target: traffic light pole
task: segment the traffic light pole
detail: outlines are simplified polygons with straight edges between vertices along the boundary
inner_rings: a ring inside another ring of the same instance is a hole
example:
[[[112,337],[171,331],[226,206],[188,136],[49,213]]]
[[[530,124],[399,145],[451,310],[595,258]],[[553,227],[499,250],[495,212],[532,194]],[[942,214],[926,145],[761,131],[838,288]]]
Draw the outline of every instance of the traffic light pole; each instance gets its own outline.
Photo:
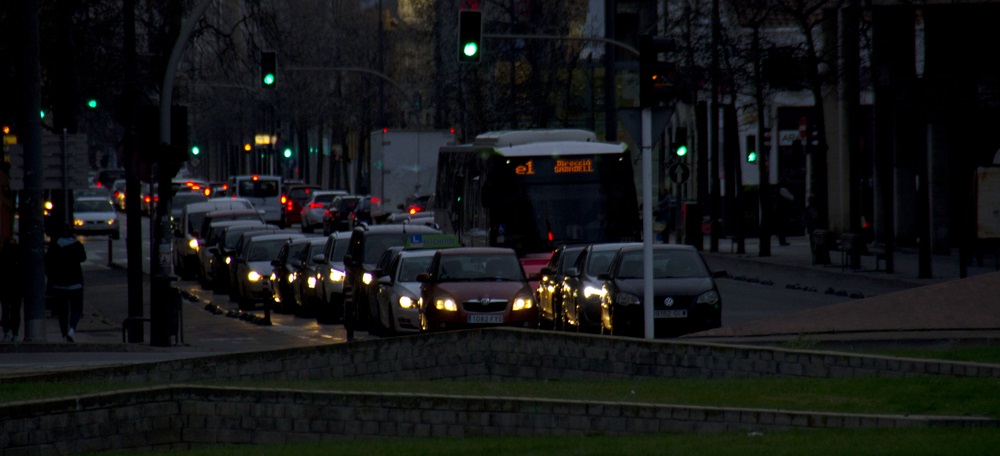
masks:
[[[169,210],[162,210],[158,203],[153,229],[154,237],[150,254],[150,346],[166,346],[170,344],[169,337],[171,333],[168,326],[173,320],[170,315],[169,308],[172,304],[171,300],[177,297],[176,290],[169,285],[173,278],[169,271],[171,251],[169,241],[171,233],[169,222]],[[171,148],[171,111],[175,74],[182,53],[197,23],[214,0],[201,0],[184,23],[175,42],[165,70],[160,101],[160,142],[162,146],[160,161],[168,160],[164,155]],[[163,172],[163,165],[156,165],[157,175]],[[161,199],[161,204],[169,205],[169,198]],[[169,186],[165,189],[169,192]]]
[[[653,339],[655,335],[653,304],[653,268],[652,259],[653,255],[652,246],[653,239],[652,218],[652,150],[653,146],[652,135],[652,107],[643,107],[641,111],[642,146],[642,168],[641,172],[642,186],[643,253],[643,277],[647,279],[643,281],[643,293],[644,339]]]

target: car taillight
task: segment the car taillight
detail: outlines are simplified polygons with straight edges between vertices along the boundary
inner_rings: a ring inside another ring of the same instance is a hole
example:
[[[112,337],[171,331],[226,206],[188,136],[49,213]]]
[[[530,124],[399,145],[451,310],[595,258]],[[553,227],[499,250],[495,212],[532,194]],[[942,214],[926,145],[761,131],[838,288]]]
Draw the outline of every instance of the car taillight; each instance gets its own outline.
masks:
[[[287,196],[283,195],[281,197],[281,203],[284,204],[288,203],[288,199]]]
[[[313,202],[309,204],[309,209],[320,209],[325,207],[323,203]]]

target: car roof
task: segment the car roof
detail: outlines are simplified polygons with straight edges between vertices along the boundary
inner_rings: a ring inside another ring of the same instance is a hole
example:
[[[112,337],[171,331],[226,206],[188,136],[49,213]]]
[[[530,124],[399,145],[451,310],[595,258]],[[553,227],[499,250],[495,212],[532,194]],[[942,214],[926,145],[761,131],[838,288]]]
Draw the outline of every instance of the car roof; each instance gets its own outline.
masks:
[[[207,218],[211,218],[223,216],[236,215],[258,215],[261,213],[255,209],[226,209],[224,210],[218,210],[209,212],[206,216]]]
[[[384,225],[372,225],[365,227],[356,227],[354,231],[361,231],[374,234],[383,233],[403,233],[426,234],[439,234],[440,230],[424,225],[394,224],[388,224]]]
[[[642,243],[628,242],[618,242],[614,243],[597,243],[588,245],[586,248],[592,251],[615,251],[621,249],[625,247],[636,246],[640,248],[642,247]]]
[[[432,256],[438,251],[434,249],[408,250],[404,249],[399,251],[396,255],[403,258]]]
[[[281,233],[277,234],[265,234],[253,236],[250,241],[253,242],[263,241],[282,240],[290,240],[300,238],[305,236],[303,234],[295,233]]]
[[[312,197],[323,195],[327,195],[342,196],[347,195],[347,192],[342,190],[318,190],[311,193]]]
[[[222,198],[209,199],[209,201],[188,204],[184,208],[189,212],[210,212],[214,210],[221,210],[230,209],[237,207],[237,203],[241,204],[249,204],[252,208],[252,203],[248,200],[244,198],[232,198],[224,197]]]
[[[215,227],[226,227],[236,225],[261,226],[266,225],[264,223],[256,220],[247,220],[223,220],[215,221],[211,222],[210,226]]]
[[[82,196],[74,198],[74,201],[106,201],[110,202],[112,200],[106,196],[93,195],[91,196]]]
[[[698,251],[694,246],[683,244],[654,244],[652,249],[662,251]],[[633,251],[642,250],[642,243],[637,243],[637,245],[627,245],[620,250],[632,252]]]
[[[500,254],[507,254],[516,255],[515,251],[511,248],[495,247],[456,247],[437,250],[437,252],[443,256],[462,255],[477,255]]]

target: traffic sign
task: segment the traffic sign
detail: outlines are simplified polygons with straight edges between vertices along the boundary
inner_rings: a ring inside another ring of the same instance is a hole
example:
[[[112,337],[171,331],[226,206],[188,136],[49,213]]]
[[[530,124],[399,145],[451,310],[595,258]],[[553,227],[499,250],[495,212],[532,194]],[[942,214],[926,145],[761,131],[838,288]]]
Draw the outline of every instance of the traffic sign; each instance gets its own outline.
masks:
[[[672,182],[676,184],[685,184],[689,178],[691,173],[690,168],[686,163],[680,162],[674,162],[668,169],[668,174]]]
[[[87,154],[87,136],[83,134],[70,134],[65,136],[59,135],[42,135],[42,141],[41,154],[43,170],[43,189],[82,189],[88,186],[86,173],[81,171],[89,168]],[[11,164],[10,189],[15,190],[24,190],[23,176],[24,172],[24,144],[9,145]]]

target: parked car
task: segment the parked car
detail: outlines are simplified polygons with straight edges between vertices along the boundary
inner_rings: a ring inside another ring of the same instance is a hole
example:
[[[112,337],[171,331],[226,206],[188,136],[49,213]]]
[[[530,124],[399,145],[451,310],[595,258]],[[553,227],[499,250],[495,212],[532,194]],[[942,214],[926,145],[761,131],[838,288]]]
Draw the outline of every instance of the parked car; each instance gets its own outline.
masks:
[[[701,255],[693,246],[673,244],[657,244],[653,246],[653,303],[644,303],[643,252],[642,244],[623,246],[613,258],[609,271],[600,275],[604,281],[601,305],[602,332],[617,335],[639,337],[645,337],[645,306],[652,305],[654,338],[666,338],[721,327],[722,299],[713,278],[725,276],[725,271],[711,272]]]
[[[376,263],[385,250],[393,246],[405,246],[408,240],[430,234],[440,234],[439,230],[424,226],[394,225],[357,226],[352,232],[351,239],[344,261],[346,276],[344,284],[345,308],[345,324],[351,332],[356,329],[366,329],[371,315],[375,315],[375,304],[368,300],[374,278],[372,273]]]
[[[301,210],[303,206],[309,199],[314,191],[322,190],[319,185],[302,184],[301,183],[294,185],[285,185],[282,191],[281,201],[282,207],[282,226],[289,226],[301,222]]]
[[[233,257],[235,257],[238,244],[244,233],[270,234],[278,231],[280,229],[273,225],[245,224],[227,226],[222,232],[220,242],[210,248],[213,255],[211,262],[213,281],[213,291],[217,293],[229,293],[231,289],[230,284],[234,275],[230,269]]]
[[[323,230],[325,236],[331,233],[341,231],[348,231],[351,229],[349,217],[361,197],[356,195],[336,196],[328,208],[324,211],[323,218]]]
[[[322,274],[321,265],[312,259],[316,254],[321,252],[327,241],[326,237],[317,236],[313,237],[307,237],[308,241],[304,247],[292,261],[292,265],[295,269],[297,279],[292,283],[296,306],[296,315],[315,318],[317,310],[321,308],[322,290]]]
[[[312,192],[308,201],[304,203],[300,211],[300,217],[301,231],[305,233],[311,233],[318,227],[323,227],[323,215],[336,197],[346,195],[346,192],[339,190],[319,190]]]
[[[294,287],[299,279],[297,267],[292,263],[298,259],[303,250],[307,248],[309,243],[314,242],[312,238],[301,237],[287,241],[279,252],[277,258],[272,261],[272,273],[269,278],[269,285],[275,310],[284,313],[296,313],[298,305],[295,301],[295,294]]]
[[[537,308],[534,301],[534,295],[518,259],[513,249],[493,247],[461,247],[437,250],[427,271],[416,278],[421,282],[420,315],[422,331],[435,331],[501,325],[523,327],[537,327]]]
[[[271,294],[268,284],[268,279],[271,275],[273,270],[272,261],[277,258],[282,246],[290,239],[303,236],[299,234],[274,233],[255,236],[248,239],[235,261],[236,280],[232,284],[235,294],[235,299],[240,309],[251,310],[261,303],[270,304]]]
[[[400,248],[387,251],[392,253],[387,266],[376,280],[375,297],[378,309],[378,324],[383,335],[392,335],[406,333],[416,333],[420,331],[420,314],[418,306],[420,295],[420,283],[417,279],[418,274],[427,272],[436,250],[405,250]]]
[[[565,273],[575,262],[580,253],[586,245],[562,245],[555,250],[547,265],[542,268],[539,283],[536,290],[539,313],[539,326],[559,330],[563,328],[563,289],[565,285]]]
[[[327,236],[327,241],[321,253],[313,257],[313,261],[317,262],[319,271],[323,279],[322,284],[322,300],[321,307],[317,309],[316,318],[319,323],[331,323],[339,321],[343,318],[344,310],[344,283],[346,275],[344,261],[350,243],[351,231],[337,231]]]
[[[95,196],[77,197],[73,203],[73,226],[76,233],[82,235],[107,235],[114,239],[120,239],[120,229],[118,215],[111,200],[107,197]]]
[[[601,324],[601,301],[603,282],[598,276],[607,272],[613,258],[619,249],[625,246],[634,244],[626,243],[601,243],[588,245],[581,251],[572,265],[565,270],[561,299],[563,311],[562,315],[564,329],[582,332],[599,333]]]

